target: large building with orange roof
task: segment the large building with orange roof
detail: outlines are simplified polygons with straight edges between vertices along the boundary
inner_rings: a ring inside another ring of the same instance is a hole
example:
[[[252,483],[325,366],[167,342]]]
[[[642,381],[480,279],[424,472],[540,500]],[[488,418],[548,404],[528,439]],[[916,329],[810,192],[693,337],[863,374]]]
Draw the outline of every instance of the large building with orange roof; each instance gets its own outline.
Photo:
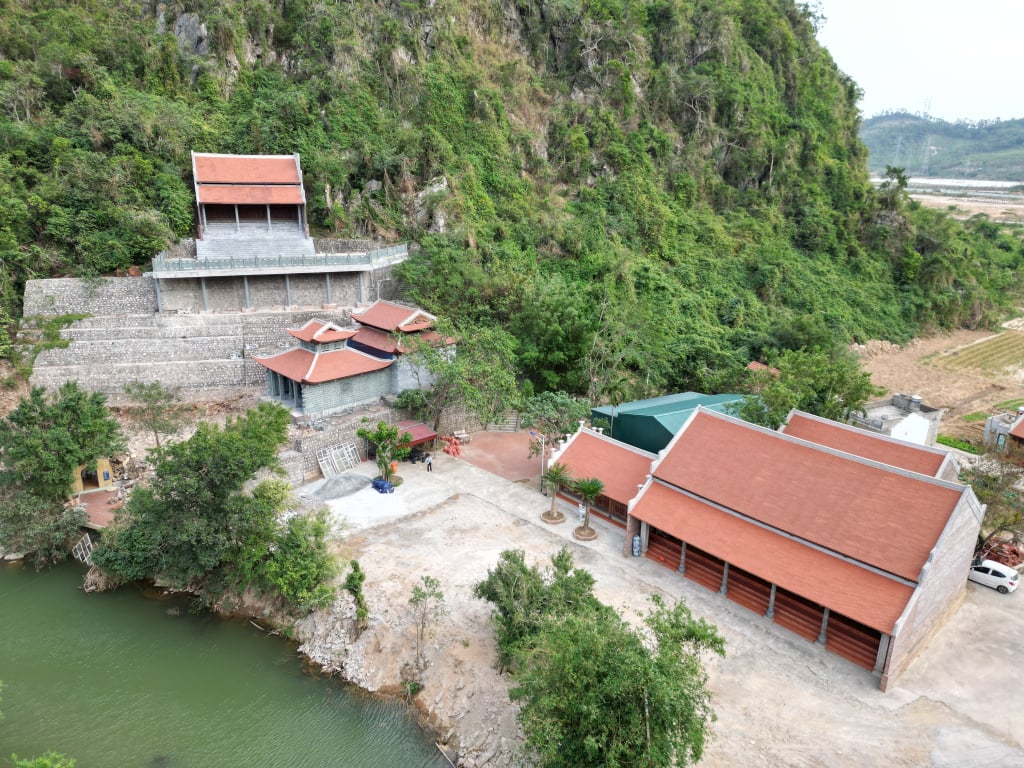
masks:
[[[933,451],[795,413],[785,432],[776,432],[700,408],[656,459],[642,490],[630,501],[626,537],[639,536],[645,555],[802,636],[876,673],[884,690],[961,600],[984,510],[970,488],[938,477],[946,462]]]
[[[288,329],[288,333],[299,342],[298,346],[276,355],[253,358],[267,370],[267,394],[303,415],[329,414],[376,402],[382,397],[408,389],[431,385],[428,373],[402,355],[410,351],[410,338],[419,337],[432,342],[447,342],[431,329],[436,317],[420,309],[383,300],[379,300],[363,310],[351,312],[359,326],[343,328],[331,322],[314,319],[295,329]]]

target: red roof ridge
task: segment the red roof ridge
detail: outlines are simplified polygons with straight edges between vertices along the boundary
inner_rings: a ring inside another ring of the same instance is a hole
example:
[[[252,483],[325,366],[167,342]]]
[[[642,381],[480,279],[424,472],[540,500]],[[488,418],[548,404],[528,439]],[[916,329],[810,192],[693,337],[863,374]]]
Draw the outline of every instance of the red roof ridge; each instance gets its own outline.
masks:
[[[885,471],[907,477],[909,479],[923,481],[948,488],[962,491],[968,489],[966,485],[893,465],[812,441],[745,421],[732,416],[698,406],[696,410],[703,415],[710,416],[786,440],[792,443],[804,446],[825,454],[847,459]],[[697,415],[696,411],[691,418],[680,430],[676,437],[683,432]],[[865,436],[877,436],[864,431]],[[668,452],[668,445],[662,452]]]
[[[945,457],[951,455],[951,451],[933,446],[914,443],[885,434],[869,431],[850,424],[833,420],[793,408],[787,416],[786,424],[780,425],[778,432],[785,434],[785,428],[793,416],[824,424],[830,427],[845,430],[857,436],[895,444],[904,447],[926,453],[936,454]]]
[[[287,333],[294,337],[304,341],[314,341],[319,340],[321,336],[330,333],[335,333],[340,337],[331,340],[341,340],[349,338],[355,335],[358,329],[352,328],[344,328],[331,321],[324,320],[317,318],[313,318],[308,320],[303,324],[297,328],[290,328],[286,329]],[[320,326],[317,330],[312,333],[304,333],[314,325]]]
[[[651,452],[616,439],[592,427],[583,426],[569,438],[573,438],[578,434],[585,434],[606,442],[618,448],[624,449],[653,460],[657,458],[657,454]]]
[[[382,299],[378,299],[369,306],[354,310],[350,313],[352,318],[360,323],[386,331],[402,330],[408,332],[430,327],[437,318],[433,315],[418,307]],[[422,318],[416,323],[417,318]]]

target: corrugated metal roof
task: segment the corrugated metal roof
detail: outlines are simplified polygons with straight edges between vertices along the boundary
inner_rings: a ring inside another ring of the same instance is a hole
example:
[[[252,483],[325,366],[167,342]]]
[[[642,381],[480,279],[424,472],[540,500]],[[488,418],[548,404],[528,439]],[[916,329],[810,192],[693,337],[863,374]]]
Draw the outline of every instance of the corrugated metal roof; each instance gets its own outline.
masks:
[[[676,437],[654,469],[654,476],[712,502],[744,514],[780,530],[914,582],[965,492],[965,488],[858,459],[726,416],[701,410]]]
[[[1017,438],[1024,439],[1024,418],[1018,418],[1016,422],[1012,427],[1009,432],[1010,435]]]
[[[630,512],[632,516],[771,582],[884,633],[890,634],[914,591],[913,587],[813,548],[718,509],[654,481],[643,493]]]
[[[800,412],[792,412],[787,423],[780,431],[788,435],[893,466],[934,477],[938,475],[947,456],[947,452],[910,443]]]
[[[656,458],[654,454],[646,452],[584,429],[574,434],[562,452],[551,459],[568,467],[575,479],[594,477],[601,479],[604,484],[604,496],[626,505],[637,493],[649,474],[652,461]]]
[[[647,451],[656,452],[664,448],[698,407],[725,413],[732,405],[741,403],[746,396],[739,394],[725,394],[709,395],[692,392],[686,392],[613,406],[609,405],[592,408],[591,418],[603,418],[609,420],[611,437]]]
[[[324,383],[367,373],[389,367],[394,359],[382,360],[348,348],[329,352],[315,353],[302,349],[295,349],[267,358],[253,357],[255,361],[267,368],[293,381],[311,384]]]

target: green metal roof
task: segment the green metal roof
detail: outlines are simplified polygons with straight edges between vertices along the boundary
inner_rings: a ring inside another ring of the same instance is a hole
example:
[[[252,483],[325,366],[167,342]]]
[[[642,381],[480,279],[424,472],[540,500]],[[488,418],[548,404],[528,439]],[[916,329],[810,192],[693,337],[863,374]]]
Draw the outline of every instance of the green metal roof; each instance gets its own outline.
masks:
[[[610,434],[613,438],[642,449],[656,453],[664,448],[698,406],[722,413],[728,413],[728,407],[743,400],[745,395],[735,394],[708,395],[694,392],[685,392],[612,406],[603,406],[592,408],[591,419],[603,419],[611,423]]]

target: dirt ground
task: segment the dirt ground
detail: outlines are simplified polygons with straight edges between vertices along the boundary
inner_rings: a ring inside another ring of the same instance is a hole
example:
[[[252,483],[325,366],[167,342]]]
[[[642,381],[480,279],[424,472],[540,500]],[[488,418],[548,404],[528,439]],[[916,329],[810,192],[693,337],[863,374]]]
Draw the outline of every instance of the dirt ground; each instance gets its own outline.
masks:
[[[921,395],[924,405],[948,409],[942,420],[941,433],[964,438],[980,442],[984,422],[963,422],[962,417],[970,413],[990,410],[999,403],[1024,397],[1024,382],[1012,376],[995,376],[978,372],[952,370],[936,364],[943,356],[991,337],[993,331],[959,331],[916,340],[902,348],[883,342],[869,342],[861,353],[862,365],[871,375],[873,383],[884,388],[888,394],[901,393]]]
[[[1024,765],[1024,671],[1017,662],[1024,650],[1024,617],[1019,594],[1005,595],[968,583],[964,602],[888,692],[880,693],[874,676],[649,560],[622,555],[622,530],[597,520],[598,540],[582,544],[572,539],[573,517],[556,526],[539,519],[548,502],[533,481],[511,481],[459,458],[439,454],[430,475],[418,465],[399,470],[406,481],[392,495],[381,495],[367,489],[331,504],[337,515],[350,517],[351,533],[337,545],[343,558],[357,557],[367,575],[365,590],[371,613],[369,628],[353,643],[348,637],[331,651],[344,676],[370,691],[399,691],[403,665],[413,662],[413,627],[407,615],[408,596],[422,574],[439,579],[450,611],[436,626],[426,649],[427,666],[416,702],[443,742],[460,745],[457,763],[467,767],[512,766],[521,737],[507,694],[507,682],[495,669],[496,651],[487,605],[472,596],[472,589],[507,547],[525,550],[529,562],[543,565],[560,546],[570,547],[577,564],[595,575],[597,596],[634,620],[645,610],[646,596],[656,593],[686,601],[695,614],[715,623],[727,641],[727,657],[708,659],[709,682],[718,719],[702,765],[717,768],[737,766],[994,766]],[[321,634],[331,634],[331,616],[320,616]],[[373,473],[370,464],[356,471]]]
[[[521,737],[507,693],[508,683],[495,669],[496,651],[487,605],[472,596],[472,589],[506,548],[524,549],[529,562],[544,565],[560,546],[569,546],[578,564],[595,575],[597,596],[633,620],[640,616],[650,593],[685,600],[695,614],[715,623],[727,641],[727,657],[708,659],[709,682],[717,718],[702,766],[935,766],[939,768],[1024,765],[1024,671],[1017,661],[1024,652],[1024,612],[1021,594],[1005,595],[968,583],[964,601],[887,693],[879,692],[874,676],[649,560],[622,555],[623,532],[598,520],[596,542],[581,543],[572,539],[573,516],[553,527],[539,519],[549,500],[538,492],[536,477],[524,478],[525,444],[521,435],[488,435],[486,456],[467,451],[460,459],[435,453],[435,472],[427,474],[421,465],[401,466],[405,483],[389,496],[366,489],[330,504],[337,515],[349,521],[349,534],[337,545],[341,558],[357,557],[367,575],[365,590],[371,613],[369,628],[356,640],[336,638],[329,652],[346,678],[371,691],[399,691],[403,666],[413,660],[413,630],[406,608],[412,587],[423,574],[439,579],[450,612],[440,620],[428,643],[422,690],[414,700],[443,743],[460,746],[455,762],[470,767],[514,765]],[[949,409],[942,431],[957,430],[958,417],[1024,394],[1021,383],[954,371],[930,364],[939,356],[988,337],[989,333],[964,331],[914,342],[902,350],[885,343],[870,343],[861,355],[875,382],[891,392],[919,393],[926,404]],[[340,634],[329,615],[317,618],[320,635]],[[372,475],[373,467],[365,464],[358,471]],[[503,459],[501,445],[513,446]]]
[[[986,214],[992,221],[1016,224],[1024,223],[1024,204],[1018,199],[994,199],[990,197],[952,196],[929,194],[914,194],[910,196],[925,207],[946,211],[954,218],[966,219],[977,214]]]

